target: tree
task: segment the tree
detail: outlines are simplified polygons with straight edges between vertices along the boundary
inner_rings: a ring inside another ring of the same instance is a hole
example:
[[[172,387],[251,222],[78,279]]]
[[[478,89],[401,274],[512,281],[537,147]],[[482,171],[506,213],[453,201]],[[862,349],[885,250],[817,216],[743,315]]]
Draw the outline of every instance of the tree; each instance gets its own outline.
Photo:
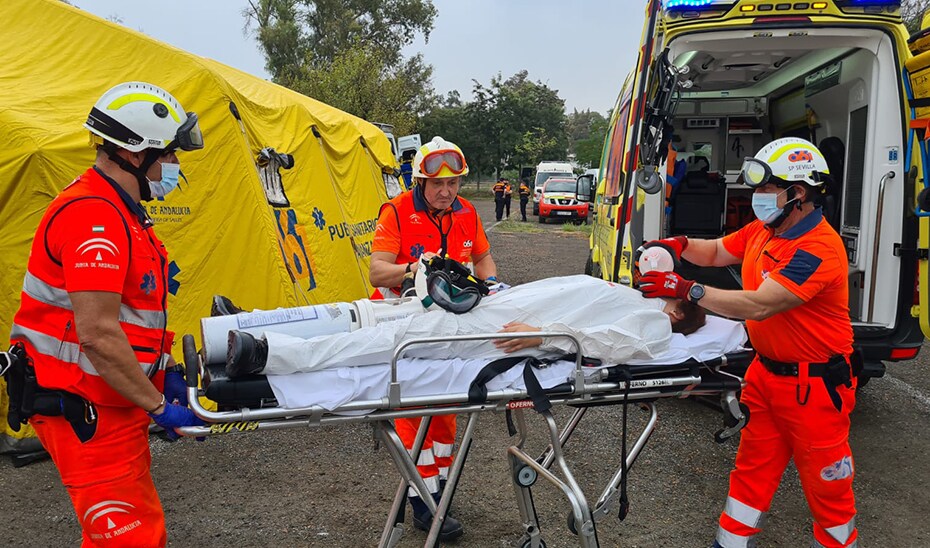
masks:
[[[397,135],[412,133],[420,115],[428,110],[432,93],[431,75],[432,68],[423,64],[422,57],[418,55],[406,60],[397,68],[392,68],[385,54],[381,50],[359,43],[337,55],[325,68],[310,68],[298,73],[292,84],[294,90],[314,98],[320,101],[370,121],[386,121],[393,124]]]
[[[599,113],[588,110],[579,113],[576,109],[567,119],[567,130],[570,141],[570,150],[575,153],[577,163],[584,166],[598,167],[609,120]]]
[[[473,100],[463,104],[457,92],[436,100],[435,106],[420,120],[419,129],[426,139],[437,134],[452,140],[462,148],[468,160],[471,176],[479,178],[483,175],[497,174],[504,169],[536,164],[543,159],[564,159],[568,151],[568,138],[565,131],[564,101],[558,97],[558,93],[541,83],[529,80],[528,73],[524,70],[505,80],[500,75],[494,76],[488,86],[473,80]]]
[[[437,11],[430,0],[249,0],[249,7],[243,10],[247,28],[253,28],[266,60],[266,67],[275,82],[296,90],[368,120],[392,123],[399,132],[407,131],[432,102],[431,67],[425,65],[420,55],[405,60],[400,52],[420,32],[428,40]]]
[[[909,31],[913,33],[920,29],[921,20],[928,7],[930,7],[930,0],[906,0],[902,3],[901,12],[902,18]]]

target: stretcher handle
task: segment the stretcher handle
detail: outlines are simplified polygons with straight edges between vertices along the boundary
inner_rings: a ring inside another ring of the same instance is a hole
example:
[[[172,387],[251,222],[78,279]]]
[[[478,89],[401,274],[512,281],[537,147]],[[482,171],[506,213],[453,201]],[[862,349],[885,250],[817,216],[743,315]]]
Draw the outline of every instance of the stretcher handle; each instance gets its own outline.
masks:
[[[389,404],[394,407],[400,406],[400,386],[397,380],[397,364],[407,348],[411,346],[435,343],[444,343],[457,341],[525,338],[553,338],[557,337],[570,339],[576,351],[576,366],[574,383],[580,392],[584,385],[583,359],[583,352],[581,344],[577,337],[571,333],[548,331],[534,332],[490,333],[480,334],[417,338],[406,340],[396,347],[394,353],[391,364],[391,381],[388,396]]]
[[[195,338],[190,334],[185,334],[182,339],[182,346],[186,370],[185,375],[188,388],[192,388],[196,389],[198,386],[198,381],[200,362],[200,358],[197,352]]]

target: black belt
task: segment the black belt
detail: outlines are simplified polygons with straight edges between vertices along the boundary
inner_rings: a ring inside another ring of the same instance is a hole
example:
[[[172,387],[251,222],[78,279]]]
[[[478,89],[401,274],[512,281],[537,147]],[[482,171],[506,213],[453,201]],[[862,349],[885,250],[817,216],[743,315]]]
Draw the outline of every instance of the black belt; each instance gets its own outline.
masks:
[[[782,376],[798,376],[800,364],[797,362],[782,362],[774,360],[758,354],[759,360],[768,371],[775,375]],[[828,365],[832,362],[812,362],[808,364],[808,377],[822,377],[826,376]]]

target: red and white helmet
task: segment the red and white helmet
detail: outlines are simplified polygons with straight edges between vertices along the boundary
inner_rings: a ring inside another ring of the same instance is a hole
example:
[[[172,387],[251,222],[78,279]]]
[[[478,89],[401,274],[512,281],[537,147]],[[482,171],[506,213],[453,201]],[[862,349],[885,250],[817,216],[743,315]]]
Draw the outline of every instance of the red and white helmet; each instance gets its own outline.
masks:
[[[453,143],[437,135],[429,142],[421,146],[417,151],[412,164],[412,177],[423,178],[452,178],[466,175],[469,171],[464,155],[459,147]]]

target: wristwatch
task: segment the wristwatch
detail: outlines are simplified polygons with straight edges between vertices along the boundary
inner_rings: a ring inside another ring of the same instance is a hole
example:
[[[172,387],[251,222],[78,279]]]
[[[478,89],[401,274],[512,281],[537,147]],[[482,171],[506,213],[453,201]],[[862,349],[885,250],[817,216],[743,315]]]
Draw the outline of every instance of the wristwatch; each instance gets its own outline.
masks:
[[[407,264],[405,268],[405,274],[411,273],[413,264],[412,262]]]
[[[704,286],[698,283],[694,283],[689,290],[688,295],[689,302],[696,303],[705,296],[706,291]]]

